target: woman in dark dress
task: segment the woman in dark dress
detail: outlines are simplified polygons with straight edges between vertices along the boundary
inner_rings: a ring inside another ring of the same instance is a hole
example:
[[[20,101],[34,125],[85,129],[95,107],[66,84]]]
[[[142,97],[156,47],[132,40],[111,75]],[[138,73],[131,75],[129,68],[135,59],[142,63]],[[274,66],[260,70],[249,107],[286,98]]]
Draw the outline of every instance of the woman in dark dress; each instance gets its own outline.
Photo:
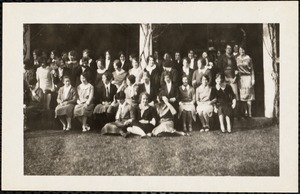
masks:
[[[97,68],[96,72],[95,85],[96,87],[102,80],[102,76],[106,71],[105,67],[104,58],[100,57],[96,62],[97,62]]]
[[[236,100],[235,95],[230,85],[225,83],[225,78],[224,74],[217,74],[216,77],[216,87],[214,88],[217,100],[216,106],[218,110],[217,112],[218,112],[219,119],[221,131],[224,133],[225,131],[224,118],[225,118],[227,126],[227,130],[230,134],[232,128],[231,121],[232,121],[233,113],[233,109],[235,108],[236,104]]]
[[[137,108],[137,113],[136,117],[133,121],[132,123],[132,127],[128,127],[127,130],[129,132],[140,136],[143,138],[149,136],[151,136],[151,133],[154,128],[156,124],[156,119],[155,121],[156,114],[155,109],[151,106],[149,106],[148,101],[149,95],[146,93],[142,93],[141,96],[141,98],[139,106]]]
[[[115,117],[115,120],[116,121],[105,124],[101,131],[101,134],[119,134],[123,136],[124,137],[126,137],[128,133],[126,133],[126,129],[131,123],[134,117],[134,113],[133,112],[132,107],[125,99],[125,94],[123,91],[119,91],[121,92],[117,93],[115,99],[116,99],[112,104],[112,106],[116,106],[117,110]]]
[[[185,57],[183,59],[183,66],[181,70],[181,73],[182,77],[185,76],[188,78],[188,84],[191,85],[192,85],[192,79],[194,70],[190,68],[190,64],[189,60],[190,62],[189,58]],[[179,83],[182,84],[182,83],[183,82]]]

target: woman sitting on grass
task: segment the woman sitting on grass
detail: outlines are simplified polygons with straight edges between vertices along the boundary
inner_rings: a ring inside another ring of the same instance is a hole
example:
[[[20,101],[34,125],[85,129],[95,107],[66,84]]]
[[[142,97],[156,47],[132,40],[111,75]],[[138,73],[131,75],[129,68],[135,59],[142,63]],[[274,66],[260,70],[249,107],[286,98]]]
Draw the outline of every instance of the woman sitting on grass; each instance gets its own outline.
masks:
[[[63,126],[63,131],[69,131],[71,128],[71,119],[73,115],[73,111],[76,103],[76,92],[75,88],[71,86],[71,81],[70,77],[66,76],[64,76],[63,79],[64,86],[61,87],[58,92],[57,102],[58,104],[55,110],[55,118],[57,118],[58,117]]]
[[[115,118],[115,122],[112,122],[108,123],[102,128],[101,133],[102,134],[119,134],[123,136],[124,137],[126,137],[128,133],[126,133],[126,128],[131,124],[132,120],[134,117],[132,107],[125,99],[125,93],[122,91],[120,91],[120,92],[116,94],[115,98],[117,101],[118,102],[114,101],[112,104],[112,106],[116,106],[117,108],[117,112]]]
[[[212,117],[213,113],[213,105],[216,101],[214,90],[212,92],[212,90],[208,83],[209,83],[209,78],[207,75],[203,75],[202,78],[202,83],[196,90],[196,98],[197,106],[196,110],[202,124],[202,129],[201,127],[200,132],[204,132],[202,131],[208,132],[210,129],[209,118]]]
[[[227,130],[230,134],[232,127],[231,123],[233,115],[233,110],[236,106],[236,102],[235,95],[230,85],[226,84],[225,82],[225,78],[224,74],[217,74],[216,77],[216,85],[215,89],[217,101],[216,106],[217,106],[221,130],[224,134],[225,130],[224,119],[225,118],[227,126]]]
[[[80,77],[81,83],[77,88],[77,92],[78,96],[77,100],[77,104],[74,109],[74,117],[78,117],[79,120],[82,124],[82,131],[85,132],[90,130],[90,126],[87,123],[87,118],[91,116],[93,112],[94,107],[93,100],[94,92],[94,88],[88,81],[89,77],[88,74],[84,73],[82,73]]]
[[[143,138],[147,137],[147,135],[150,136],[153,129],[155,127],[156,121],[155,119],[156,115],[155,109],[151,106],[149,106],[148,101],[149,95],[145,92],[141,94],[141,97],[140,104],[138,105],[136,113],[137,113],[136,118],[137,119],[134,119],[132,123],[132,127],[128,127],[127,130],[129,132],[134,134],[139,135]]]
[[[183,136],[188,135],[188,133],[176,131],[174,128],[174,115],[176,114],[176,110],[174,108],[170,103],[167,97],[162,95],[164,94],[161,92],[157,98],[158,102],[156,105],[156,110],[159,118],[159,125],[153,129],[152,134],[155,136],[161,136],[162,133],[169,133],[178,135]]]

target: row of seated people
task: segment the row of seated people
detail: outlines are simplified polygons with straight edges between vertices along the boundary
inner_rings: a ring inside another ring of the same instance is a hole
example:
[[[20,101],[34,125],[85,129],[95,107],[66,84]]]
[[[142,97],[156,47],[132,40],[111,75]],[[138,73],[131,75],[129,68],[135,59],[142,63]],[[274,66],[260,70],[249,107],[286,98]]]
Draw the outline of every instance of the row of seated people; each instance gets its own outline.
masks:
[[[214,111],[218,114],[221,132],[225,132],[225,121],[227,131],[232,132],[231,120],[236,102],[235,95],[230,85],[225,83],[225,78],[223,74],[216,74],[215,84],[214,88],[209,85],[210,77],[204,74],[201,79],[201,84],[195,89],[189,82],[188,76],[182,75],[182,85],[179,87],[173,83],[171,74],[168,72],[163,75],[164,83],[160,89],[152,86],[149,72],[145,71],[142,76],[142,84],[136,84],[136,78],[133,74],[126,77],[127,82],[125,87],[120,89],[113,83],[111,74],[108,71],[103,74],[98,93],[95,90],[93,85],[89,83],[89,73],[81,73],[80,78],[81,83],[76,88],[71,85],[71,79],[68,75],[63,77],[63,84],[58,91],[57,102],[58,104],[55,109],[55,117],[58,117],[62,124],[64,131],[69,131],[72,127],[71,122],[73,117],[78,119],[82,124],[82,132],[90,131],[90,126],[87,122],[88,117],[94,116],[96,122],[100,120],[105,122],[102,128],[102,133],[118,133],[126,137],[130,133],[136,134],[144,137],[158,134],[165,132],[187,135],[187,131],[192,131],[192,124],[198,114],[202,124],[201,131],[210,131],[209,119],[212,115]],[[28,95],[26,95],[25,116],[29,119],[34,117],[43,107],[44,93],[37,83],[37,79],[31,79],[28,83]],[[177,131],[174,127],[174,122],[176,118],[182,121],[182,131]]]

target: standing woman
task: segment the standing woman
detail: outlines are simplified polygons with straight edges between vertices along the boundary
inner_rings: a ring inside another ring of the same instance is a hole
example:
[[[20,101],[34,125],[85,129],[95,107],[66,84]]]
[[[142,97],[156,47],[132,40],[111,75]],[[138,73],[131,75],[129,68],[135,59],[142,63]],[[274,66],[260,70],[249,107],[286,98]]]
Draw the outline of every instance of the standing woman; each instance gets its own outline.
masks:
[[[202,129],[201,127],[200,132],[204,132],[202,131],[208,132],[210,129],[209,118],[212,117],[213,113],[213,105],[216,101],[214,90],[209,86],[209,78],[207,75],[203,75],[202,78],[202,83],[196,90],[196,98],[197,108],[196,110],[202,124]]]
[[[149,73],[150,77],[150,81],[151,83],[154,87],[155,88],[160,88],[160,79],[161,75],[162,71],[161,73],[161,68],[157,65],[155,63],[154,58],[151,54],[148,58],[147,63],[148,61],[147,67],[144,69]]]
[[[255,81],[253,65],[252,60],[249,56],[245,54],[245,49],[242,45],[239,49],[239,54],[240,54],[237,58],[237,66],[239,71],[240,79],[239,87],[240,93],[240,99],[243,103],[244,108],[245,112],[245,116],[253,117],[252,116],[252,101],[255,100],[255,96],[254,87]]]
[[[67,69],[68,67],[71,71],[71,83],[74,87],[76,84],[76,70],[79,66],[79,64],[77,60],[77,55],[76,51],[73,50],[68,53],[68,58],[69,60],[65,62]]]
[[[106,72],[105,65],[103,57],[101,57],[96,61],[97,63],[96,77],[95,80],[95,87],[97,87],[97,86],[102,80],[102,75]]]
[[[188,80],[188,84],[191,85],[192,85],[192,79],[194,70],[190,68],[190,62],[189,58],[185,57],[183,59],[183,66],[181,72],[182,78],[183,76],[187,77]]]
[[[196,116],[195,112],[196,112],[194,104],[195,102],[195,95],[194,88],[188,84],[188,77],[185,75],[183,75],[182,80],[183,85],[179,87],[179,112],[178,116],[179,120],[182,114],[183,130],[183,131],[187,131],[187,128],[186,123],[188,123],[188,130],[191,131],[192,131],[192,122],[193,120],[196,121]]]
[[[118,89],[117,92],[124,90],[126,84],[125,81],[126,83],[126,78],[128,73],[123,69],[122,68],[122,64],[119,60],[115,60],[114,62],[114,66],[115,70],[113,73],[113,79],[112,84],[114,84],[117,88]]]
[[[93,105],[94,88],[88,81],[88,76],[86,73],[82,73],[80,77],[81,83],[77,88],[77,93],[78,97],[77,100],[77,104],[74,109],[74,117],[78,117],[79,120],[82,124],[83,133],[90,130],[90,126],[87,123],[87,118],[91,116],[93,112],[94,104]]]
[[[151,133],[154,128],[156,124],[156,119],[155,121],[156,115],[156,113],[154,107],[150,106],[149,107],[148,100],[149,95],[145,92],[141,94],[141,98],[140,103],[137,108],[137,115],[135,119],[134,119],[132,123],[132,127],[128,127],[127,130],[129,132],[134,134],[139,135],[143,138],[149,136],[151,136]]]
[[[225,83],[225,78],[224,74],[217,74],[216,77],[216,85],[215,90],[217,101],[216,106],[218,110],[219,119],[221,131],[224,133],[225,132],[225,128],[224,119],[225,118],[227,126],[227,130],[230,134],[232,127],[233,109],[235,108],[236,104],[236,100],[235,95],[230,85]]]
[[[141,67],[139,65],[137,58],[133,57],[135,58],[132,58],[131,63],[132,63],[132,67],[133,68],[129,69],[129,75],[134,75],[136,79],[136,83],[138,84],[142,82],[141,81],[143,76],[143,71]]]
[[[114,71],[114,67],[112,59],[111,52],[110,50],[106,50],[105,53],[105,66],[106,70],[112,73]]]
[[[205,64],[205,60],[201,58],[199,58],[198,57],[197,62],[198,69],[193,72],[192,83],[192,84],[194,88],[198,88],[201,85],[202,81],[202,77],[205,75],[210,77],[211,79],[211,72],[208,70],[206,65]]]
[[[71,119],[73,115],[73,111],[76,103],[76,92],[75,88],[71,86],[71,80],[69,76],[64,76],[63,79],[64,86],[61,87],[58,92],[57,102],[58,104],[55,110],[55,118],[57,118],[58,117],[63,126],[63,130],[65,131],[69,131],[71,128]]]
[[[41,56],[40,61],[41,66],[37,69],[36,76],[38,83],[38,87],[42,89],[44,93],[45,96],[44,101],[44,108],[48,110],[50,109],[49,104],[50,106],[51,96],[51,92],[54,92],[55,90],[54,84],[53,81],[53,74],[51,74],[51,69],[48,64],[47,66],[46,59],[47,58],[42,57]]]

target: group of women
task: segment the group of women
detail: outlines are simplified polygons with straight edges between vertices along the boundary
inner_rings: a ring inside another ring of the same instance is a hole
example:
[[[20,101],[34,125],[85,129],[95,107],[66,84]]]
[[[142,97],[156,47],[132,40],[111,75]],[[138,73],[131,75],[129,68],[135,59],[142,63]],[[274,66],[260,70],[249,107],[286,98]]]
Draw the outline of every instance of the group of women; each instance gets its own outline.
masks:
[[[167,52],[161,61],[157,52],[148,57],[146,66],[142,68],[137,57],[132,53],[127,61],[124,53],[120,52],[117,59],[112,60],[110,51],[105,51],[105,57],[101,57],[96,61],[91,58],[90,49],[83,50],[82,58],[78,61],[76,51],[71,51],[58,56],[56,51],[52,51],[48,60],[45,54],[37,50],[33,50],[33,60],[24,62],[24,75],[25,119],[33,118],[42,110],[55,108],[55,117],[59,118],[64,131],[72,130],[72,118],[78,118],[82,125],[82,132],[88,131],[92,128],[101,129],[101,134],[119,134],[126,137],[130,134],[135,134],[142,137],[157,136],[166,133],[182,135],[188,135],[193,129],[193,124],[198,116],[201,122],[200,132],[208,132],[211,128],[211,116],[217,113],[221,132],[232,132],[232,119],[234,115],[234,111],[239,102],[245,102],[244,112],[251,118],[251,102],[254,98],[254,74],[252,60],[245,52],[245,47],[238,47],[238,55],[232,55],[231,46],[227,44],[225,54],[212,59],[207,52],[203,52],[201,57],[195,59],[193,50],[188,51],[188,56],[181,59],[180,53],[176,51],[174,60]]]

